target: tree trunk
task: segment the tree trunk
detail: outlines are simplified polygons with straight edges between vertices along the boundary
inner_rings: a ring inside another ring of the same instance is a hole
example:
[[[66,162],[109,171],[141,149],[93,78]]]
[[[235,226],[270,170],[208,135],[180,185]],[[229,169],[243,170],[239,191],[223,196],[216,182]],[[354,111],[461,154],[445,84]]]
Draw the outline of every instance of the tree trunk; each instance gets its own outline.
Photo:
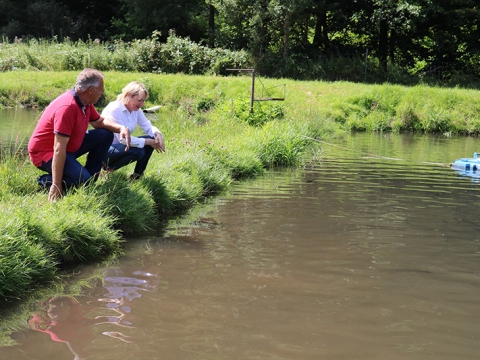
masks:
[[[291,15],[289,12],[287,15],[286,13],[284,24],[284,33],[283,46],[284,46],[283,57],[286,59],[288,57],[289,51],[289,45],[290,27],[290,23]]]
[[[378,49],[378,55],[380,63],[384,71],[387,71],[387,67],[388,45],[388,22],[386,18],[385,17],[381,19],[380,24],[379,44]]]
[[[181,22],[182,36],[188,36],[188,24],[187,19],[186,2],[187,1],[183,0],[181,2],[181,18],[180,20]]]
[[[392,29],[391,32],[389,42],[389,53],[390,63],[393,64],[395,63],[395,48],[397,39],[396,38],[396,33],[394,29]]]
[[[318,48],[322,47],[327,47],[328,43],[328,38],[327,23],[326,25],[327,16],[325,11],[318,9],[316,13],[316,19],[315,30],[314,34],[313,45]]]
[[[209,46],[210,48],[214,48],[215,46],[215,8],[214,6],[210,4],[209,7]]]

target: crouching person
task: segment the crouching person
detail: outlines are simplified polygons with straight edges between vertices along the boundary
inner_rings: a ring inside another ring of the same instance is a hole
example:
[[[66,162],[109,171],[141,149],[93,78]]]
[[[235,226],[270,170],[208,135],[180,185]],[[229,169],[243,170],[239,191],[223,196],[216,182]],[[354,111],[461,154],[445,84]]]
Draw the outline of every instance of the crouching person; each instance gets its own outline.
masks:
[[[64,93],[51,102],[46,108],[42,114],[28,144],[29,157],[34,165],[47,173],[38,178],[38,184],[49,189],[48,200],[55,201],[62,197],[66,189],[96,180],[113,139],[113,132],[119,133],[119,138],[125,141],[127,149],[130,143],[130,134],[129,129],[108,119],[104,119],[97,111],[94,106],[104,92],[104,75],[97,70],[86,68],[78,76],[74,88]],[[87,153],[85,166],[79,163],[76,159]],[[94,129],[89,129],[90,124]]]
[[[141,128],[146,135],[138,137],[131,136],[130,149],[121,136],[115,134],[113,142],[108,152],[105,166],[108,171],[116,170],[133,162],[136,162],[133,174],[129,177],[132,179],[137,179],[141,178],[146,168],[150,158],[154,150],[161,152],[165,151],[164,139],[162,134],[145,116],[141,109],[148,96],[148,91],[142,83],[134,81],[126,85],[118,96],[116,101],[109,103],[102,112],[102,117],[111,119],[118,124],[127,127],[132,134],[137,125]]]

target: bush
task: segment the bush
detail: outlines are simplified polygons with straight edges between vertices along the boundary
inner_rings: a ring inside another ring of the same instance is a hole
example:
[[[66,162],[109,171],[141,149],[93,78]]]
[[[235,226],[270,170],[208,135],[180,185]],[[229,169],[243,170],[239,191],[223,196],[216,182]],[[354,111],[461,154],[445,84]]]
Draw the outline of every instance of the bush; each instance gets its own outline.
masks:
[[[160,35],[159,31],[153,31],[151,38],[136,40],[129,43],[118,40],[111,42],[102,42],[97,39],[85,41],[80,40],[73,42],[67,38],[62,42],[58,42],[56,38],[49,40],[26,39],[12,44],[7,42],[0,43],[0,72],[24,69],[28,70],[71,71],[80,71],[87,66],[103,71],[135,71],[159,73],[212,74],[228,75],[227,68],[239,68],[253,65],[251,59],[245,51],[233,51],[222,49],[212,49],[194,42],[187,38],[178,37],[172,30],[165,44],[159,41]]]
[[[265,124],[270,121],[283,119],[285,115],[285,108],[283,105],[271,102],[254,102],[253,107],[253,112],[251,112],[251,107],[249,102],[237,99],[230,103],[225,103],[217,115],[218,116],[233,116],[238,119],[243,121],[252,126],[260,126]]]

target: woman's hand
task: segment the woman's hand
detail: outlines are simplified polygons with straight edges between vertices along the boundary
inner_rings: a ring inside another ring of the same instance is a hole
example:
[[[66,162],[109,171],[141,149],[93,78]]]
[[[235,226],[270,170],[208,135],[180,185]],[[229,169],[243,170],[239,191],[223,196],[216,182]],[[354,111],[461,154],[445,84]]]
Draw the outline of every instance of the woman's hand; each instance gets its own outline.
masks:
[[[157,132],[156,134],[155,132],[155,138],[154,136],[152,147],[159,152],[163,152],[165,151],[165,147],[163,135],[162,134]]]

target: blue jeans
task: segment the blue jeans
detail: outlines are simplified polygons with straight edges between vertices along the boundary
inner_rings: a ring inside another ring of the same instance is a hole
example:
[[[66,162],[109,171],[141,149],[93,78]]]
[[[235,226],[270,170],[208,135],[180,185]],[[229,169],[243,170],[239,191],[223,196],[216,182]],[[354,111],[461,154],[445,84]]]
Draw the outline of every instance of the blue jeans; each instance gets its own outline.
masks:
[[[92,181],[96,181],[99,173],[105,160],[109,148],[113,140],[113,133],[105,129],[95,129],[87,131],[81,146],[75,153],[66,152],[66,158],[64,167],[63,184],[65,189]],[[52,180],[52,158],[48,162],[44,162],[38,168],[49,173],[39,177],[38,182],[41,186],[47,187],[51,186]],[[85,166],[82,166],[76,159],[85,154],[87,154]]]
[[[148,162],[153,152],[154,148],[148,145],[143,148],[130,147],[129,151],[125,151],[126,146],[121,144],[113,144],[108,151],[107,157],[107,161],[106,161],[108,169],[112,169],[116,170],[129,164],[133,162],[137,162],[134,169],[134,175],[138,176],[142,176],[148,164]],[[146,136],[141,136],[141,138],[148,138],[153,139],[152,137]]]

